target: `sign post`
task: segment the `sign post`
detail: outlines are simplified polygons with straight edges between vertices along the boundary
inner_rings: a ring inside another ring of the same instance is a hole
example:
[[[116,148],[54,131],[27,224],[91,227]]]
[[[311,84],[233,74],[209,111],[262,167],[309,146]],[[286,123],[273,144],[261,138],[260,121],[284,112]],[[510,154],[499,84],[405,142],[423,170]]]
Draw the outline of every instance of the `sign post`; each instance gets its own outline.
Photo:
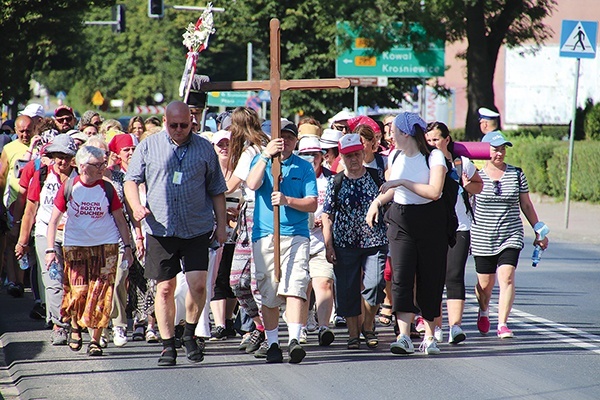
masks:
[[[575,125],[577,107],[578,89],[581,58],[595,58],[596,54],[596,43],[598,23],[594,21],[563,20],[561,28],[560,53],[560,57],[567,57],[576,58],[573,110],[572,118],[570,127],[569,146],[565,198],[565,229],[568,228],[570,205],[570,192],[572,173],[572,168],[574,147]]]

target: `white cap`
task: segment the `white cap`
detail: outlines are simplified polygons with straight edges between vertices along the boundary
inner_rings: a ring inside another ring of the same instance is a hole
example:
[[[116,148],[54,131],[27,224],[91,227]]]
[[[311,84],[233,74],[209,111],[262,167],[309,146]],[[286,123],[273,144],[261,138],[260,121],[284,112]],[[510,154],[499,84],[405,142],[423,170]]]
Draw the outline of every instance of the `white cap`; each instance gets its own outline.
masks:
[[[333,122],[344,121],[354,117],[354,113],[344,109],[333,116],[330,120],[333,124]]]
[[[221,140],[226,139],[230,139],[231,137],[231,132],[226,130],[219,130],[212,135],[211,142],[214,144],[218,144]]]
[[[37,117],[41,117],[42,119],[45,115],[45,112],[43,106],[37,103],[31,103],[26,106],[24,110],[19,113],[19,115],[24,115],[28,116],[32,118]]]
[[[339,141],[339,152],[342,154],[348,154],[357,151],[364,150],[364,146],[362,142],[359,134],[345,134]]]
[[[299,149],[299,153],[321,152],[321,146],[318,136],[305,136],[300,139],[298,147]]]
[[[339,139],[343,136],[343,132],[333,129],[324,129],[320,139],[321,148],[325,150],[326,149],[334,148],[338,146]]]
[[[482,107],[478,109],[478,111],[480,118],[488,119],[492,119],[499,118],[500,114],[487,108],[483,107]]]

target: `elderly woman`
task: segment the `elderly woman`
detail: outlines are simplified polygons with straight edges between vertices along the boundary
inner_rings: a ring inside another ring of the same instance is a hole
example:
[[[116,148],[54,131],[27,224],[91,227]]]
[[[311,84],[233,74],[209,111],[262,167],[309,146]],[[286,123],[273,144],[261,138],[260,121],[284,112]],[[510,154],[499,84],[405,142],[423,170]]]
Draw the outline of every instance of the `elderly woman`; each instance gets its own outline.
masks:
[[[410,326],[415,314],[420,309],[426,324],[426,336],[420,348],[427,354],[440,354],[434,334],[434,319],[439,316],[445,278],[448,241],[446,230],[446,209],[441,196],[447,168],[443,152],[436,149],[430,151],[425,138],[426,123],[415,113],[402,113],[395,118],[392,129],[396,146],[402,151],[391,167],[390,180],[381,186],[381,192],[370,205],[366,221],[371,225],[381,221],[380,206],[394,200],[385,217],[388,229],[392,267],[392,302],[400,334],[390,348],[393,354],[414,354],[414,347],[410,337]]]
[[[91,337],[88,349],[88,356],[99,356],[103,354],[99,342],[102,329],[107,327],[110,319],[114,281],[117,265],[119,246],[119,238],[123,239],[125,250],[123,261],[125,265],[131,264],[133,260],[128,226],[122,209],[122,205],[112,185],[102,178],[106,164],[105,152],[99,148],[84,146],[77,152],[76,161],[80,175],[73,180],[69,179],[60,188],[54,201],[54,207],[48,224],[47,237],[48,243],[54,243],[59,222],[66,211],[68,217],[64,230],[63,254],[64,258],[64,296],[61,308],[63,318],[70,320],[72,349],[79,350],[82,344],[81,327],[87,327]],[[58,264],[59,260],[55,247],[47,247],[45,251],[45,264],[48,271],[54,262]]]
[[[48,224],[52,213],[54,200],[61,184],[69,178],[77,176],[72,160],[76,153],[76,146],[70,135],[60,134],[44,149],[44,155],[51,160],[49,165],[41,165],[34,173],[27,190],[27,199],[20,230],[20,234],[14,250],[17,259],[21,259],[29,250],[29,240],[32,230],[34,230],[36,254],[44,286],[46,307],[46,320],[53,325],[53,330],[51,335],[52,345],[58,345],[67,343],[67,330],[68,324],[64,322],[60,312],[60,308],[63,296],[62,276],[63,262],[61,253],[62,245],[62,226],[56,242],[48,242],[46,236]],[[57,251],[60,268],[58,277],[51,277],[46,268],[42,268],[45,264],[45,255],[43,251],[48,248],[53,248]]]
[[[506,147],[513,144],[506,140],[500,131],[494,131],[485,135],[482,141],[490,144],[490,158],[481,172],[483,183],[483,190],[476,195],[475,222],[472,227],[472,253],[475,259],[477,282],[475,291],[479,304],[477,327],[481,334],[486,334],[490,331],[489,304],[496,278],[499,283],[498,315],[497,336],[502,339],[513,338],[513,333],[507,326],[508,317],[515,297],[515,274],[520,253],[523,247],[523,226],[520,216],[521,210],[536,233],[535,245],[540,245],[544,250],[548,245],[548,237],[541,240],[538,233],[545,225],[538,217],[530,198],[527,180],[521,169],[505,163]]]
[[[336,281],[337,314],[346,318],[349,334],[348,349],[358,349],[360,345],[359,337],[361,330],[368,348],[377,348],[378,340],[374,326],[375,315],[384,296],[383,289],[385,285],[383,275],[388,247],[388,240],[386,236],[386,227],[381,219],[370,227],[365,221],[371,202],[375,199],[384,180],[382,171],[364,167],[364,147],[359,134],[346,134],[339,140],[339,149],[346,169],[329,180],[323,206],[322,223],[327,261],[333,264]],[[361,322],[361,314],[364,309],[364,315]]]

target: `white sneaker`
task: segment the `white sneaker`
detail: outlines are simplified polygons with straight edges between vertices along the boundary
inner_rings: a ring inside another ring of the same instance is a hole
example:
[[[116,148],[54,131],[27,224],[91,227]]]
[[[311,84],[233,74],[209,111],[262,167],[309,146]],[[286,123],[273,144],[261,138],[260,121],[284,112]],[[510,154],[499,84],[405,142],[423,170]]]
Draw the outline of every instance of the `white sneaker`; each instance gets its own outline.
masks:
[[[123,347],[127,342],[126,328],[121,326],[116,326],[114,327],[113,328],[113,342],[115,346],[119,347]]]
[[[435,355],[440,354],[440,350],[437,346],[437,340],[433,337],[426,337],[422,342],[420,346],[420,351],[421,351],[428,355]]]
[[[434,335],[435,339],[439,342],[442,342],[443,340],[443,331],[441,327],[435,326]]]
[[[465,340],[466,339],[466,335],[463,331],[459,325],[454,325],[450,327],[450,330],[448,342],[450,344],[457,344]]]
[[[297,341],[301,344],[306,344],[307,342],[307,329],[306,327],[302,327],[300,333],[299,340]]]
[[[414,353],[414,346],[411,339],[407,336],[403,334],[398,336],[397,341],[391,343],[390,349],[393,354],[410,354]]]
[[[314,310],[310,310],[308,315],[306,328],[309,332],[313,332],[317,330],[318,328],[318,323],[317,323]]]

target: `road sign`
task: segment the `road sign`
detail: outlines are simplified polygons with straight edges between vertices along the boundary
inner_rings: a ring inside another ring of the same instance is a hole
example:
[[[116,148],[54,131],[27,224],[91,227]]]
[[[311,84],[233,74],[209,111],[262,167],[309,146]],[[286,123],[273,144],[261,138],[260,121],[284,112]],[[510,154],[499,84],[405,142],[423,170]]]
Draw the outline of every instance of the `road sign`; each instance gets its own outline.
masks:
[[[386,87],[388,84],[388,77],[360,77],[358,78],[349,78],[351,86],[374,87]]]
[[[99,90],[97,90],[94,94],[91,100],[93,105],[97,106],[101,106],[104,102],[104,98]]]
[[[560,50],[560,57],[583,58],[595,58],[596,54],[596,43],[598,26],[598,22],[594,21],[563,20],[561,29]]]
[[[397,46],[377,56],[370,55],[371,48],[368,47],[369,39],[360,37],[350,30],[349,25],[344,22],[337,25],[343,29],[354,39],[352,47],[341,54],[336,61],[336,77],[385,77],[408,78],[425,78],[444,75],[445,67],[444,59],[445,53],[444,41],[431,42],[427,50],[420,52],[415,51],[411,46],[403,47]],[[415,29],[419,29],[417,24]]]
[[[63,91],[58,91],[56,95],[57,99],[61,100],[65,100],[66,98],[66,93]]]
[[[251,91],[246,91],[242,92],[209,92],[207,98],[207,106],[219,106],[232,107],[245,106],[247,100],[251,95]]]

